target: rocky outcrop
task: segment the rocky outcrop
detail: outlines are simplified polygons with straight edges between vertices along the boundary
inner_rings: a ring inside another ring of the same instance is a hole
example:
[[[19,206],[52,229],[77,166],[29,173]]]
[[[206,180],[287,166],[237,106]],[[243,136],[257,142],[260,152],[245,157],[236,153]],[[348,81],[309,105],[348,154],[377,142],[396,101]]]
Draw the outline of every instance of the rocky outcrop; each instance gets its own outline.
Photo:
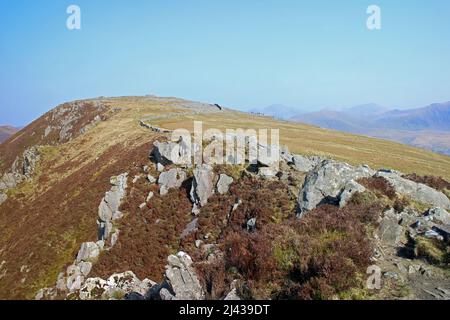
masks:
[[[385,178],[389,183],[393,186],[397,193],[407,196],[412,199],[419,202],[432,205],[436,207],[440,207],[449,210],[450,208],[450,199],[443,193],[423,184],[414,182],[410,180],[406,179],[402,177],[396,172],[384,171],[377,171],[376,176]]]
[[[104,240],[107,239],[113,230],[113,221],[119,219],[124,215],[119,211],[121,202],[126,193],[127,185],[128,175],[129,174],[125,173],[118,176],[110,178],[110,182],[112,186],[110,190],[106,193],[99,206],[98,211],[99,237],[100,240]]]
[[[131,271],[113,274],[106,280],[97,277],[91,278],[86,277],[89,272],[92,265],[73,265],[68,268],[66,278],[61,275],[58,279],[58,283],[57,288],[45,288],[39,291],[36,297],[37,300],[56,296],[57,290],[70,291],[67,295],[67,299],[74,300],[115,300],[119,299],[130,300],[200,300],[205,299],[205,293],[194,268],[192,260],[190,256],[183,252],[179,252],[175,255],[168,256],[168,264],[166,268],[164,281],[160,284],[148,279],[141,280]],[[238,297],[230,292],[230,298],[236,299]]]
[[[15,187],[19,184],[27,180],[31,179],[40,158],[40,155],[38,147],[32,147],[26,150],[25,150],[21,157],[16,158],[16,159],[12,165],[10,171],[4,174],[0,179],[0,190],[7,190]]]
[[[170,189],[176,188],[180,188],[182,184],[186,179],[187,178],[186,174],[182,169],[178,168],[173,168],[168,171],[164,172],[161,173],[158,179],[158,183],[160,186],[160,194],[162,195],[166,195]]]
[[[140,280],[132,271],[125,271],[127,272],[113,274],[106,280],[99,278],[88,278],[79,289],[79,291],[73,294],[74,298],[82,300],[112,300],[123,299],[127,297],[127,295],[134,294],[142,296],[145,296],[156,283],[148,279]]]
[[[85,289],[89,291],[82,297],[90,297],[92,293],[88,290],[101,289],[100,287],[95,287],[93,284],[103,285],[103,281],[86,280],[93,266],[102,251],[113,247],[118,240],[119,230],[114,228],[113,221],[122,217],[122,215],[119,210],[122,200],[125,196],[127,187],[128,173],[124,173],[118,176],[111,177],[110,182],[112,186],[100,203],[98,211],[98,227],[99,225],[98,236],[99,240],[96,242],[86,242],[82,243],[74,261],[65,271],[60,273],[54,288],[44,288],[39,291],[36,296],[36,300],[47,299],[52,299],[57,295],[62,293],[66,294],[68,293],[72,294],[83,287],[85,284]],[[104,242],[109,240],[109,246]]]
[[[174,164],[186,165],[191,163],[192,150],[191,149],[191,144],[184,141],[181,138],[179,142],[160,142],[158,141],[154,142],[154,147],[151,152],[151,156],[155,162],[164,166]]]
[[[199,207],[205,206],[207,204],[208,198],[214,194],[214,186],[213,182],[214,178],[214,174],[212,166],[205,164],[196,167],[193,173],[194,175],[191,190],[190,192],[191,200],[194,204],[193,212],[196,213]]]
[[[193,263],[190,256],[183,252],[178,252],[177,255],[173,255],[169,256],[165,274],[167,284],[169,285],[175,299],[180,300],[201,300],[205,298],[205,294],[197,275],[192,265]]]
[[[94,260],[99,256],[100,252],[103,248],[104,244],[102,241],[98,241],[97,243],[93,242],[86,242],[82,244],[76,258],[76,263],[89,262],[93,261]]]
[[[348,164],[330,160],[326,160],[314,168],[307,176],[298,198],[299,214],[300,215],[315,208],[318,204],[329,203],[339,204],[341,200],[341,195],[344,204],[350,194],[356,190],[362,190],[360,186],[354,181],[360,178],[372,176],[375,172],[366,166],[353,167]],[[345,194],[342,193],[346,189]]]
[[[51,123],[44,131],[44,138],[55,132],[58,137],[58,143],[63,143],[69,141],[77,136],[86,132],[91,128],[104,119],[103,113],[109,108],[99,100],[91,100],[89,101],[76,101],[64,104],[58,107],[47,116],[47,120]],[[86,113],[92,113],[92,118],[86,119]]]

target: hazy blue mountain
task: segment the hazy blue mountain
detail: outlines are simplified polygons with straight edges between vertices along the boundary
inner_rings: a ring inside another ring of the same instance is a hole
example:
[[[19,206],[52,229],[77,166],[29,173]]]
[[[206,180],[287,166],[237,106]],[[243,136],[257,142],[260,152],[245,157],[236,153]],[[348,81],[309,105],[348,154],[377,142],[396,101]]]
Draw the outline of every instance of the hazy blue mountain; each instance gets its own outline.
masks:
[[[386,107],[373,103],[368,103],[370,104],[365,104],[352,107],[344,109],[343,112],[354,117],[363,117],[379,115],[384,113],[390,111],[390,109]]]
[[[423,108],[403,110],[394,110],[381,114],[374,119],[374,126],[387,128],[409,130],[439,130],[450,131],[450,102],[444,103],[436,103]]]
[[[341,111],[327,110],[321,110],[321,111],[297,115],[290,119],[299,122],[300,122],[318,126],[323,128],[327,128],[342,131],[355,133],[359,133],[364,130],[363,125],[364,121],[361,119],[353,117],[346,113]]]
[[[12,135],[18,131],[19,131],[19,128],[17,128],[10,126],[0,126],[0,143],[1,143],[7,139]]]
[[[444,103],[436,103],[422,108],[399,110],[391,110],[373,103],[343,109],[339,111],[333,110],[325,110],[297,115],[291,118],[291,120],[319,126],[325,128],[348,132],[368,135],[401,142],[427,149],[441,153],[450,154],[450,102]]]

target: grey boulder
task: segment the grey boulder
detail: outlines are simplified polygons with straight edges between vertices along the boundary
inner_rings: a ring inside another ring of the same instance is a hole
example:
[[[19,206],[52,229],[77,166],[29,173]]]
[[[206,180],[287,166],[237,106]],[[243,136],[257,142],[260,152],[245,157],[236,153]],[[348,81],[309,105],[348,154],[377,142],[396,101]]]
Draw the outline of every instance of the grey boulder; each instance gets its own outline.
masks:
[[[338,204],[340,202],[340,198],[346,186],[353,184],[355,180],[365,177],[371,177],[375,172],[366,166],[353,167],[348,164],[330,160],[325,160],[308,173],[303,186],[299,193],[298,203],[300,211],[300,215],[315,208],[318,205],[322,203],[329,203],[329,202]],[[347,196],[348,192],[343,196]]]
[[[86,243],[82,243],[82,244],[76,258],[77,263],[79,263],[83,261],[88,262],[93,260],[97,258],[99,255],[102,248],[96,243],[94,242],[84,242]]]
[[[234,180],[233,178],[228,176],[225,174],[220,174],[219,179],[216,186],[218,193],[224,195],[222,194],[226,194],[229,190],[230,185],[232,184]]]
[[[194,170],[194,176],[190,193],[191,201],[198,206],[202,207],[206,205],[208,200],[214,193],[214,186],[213,182],[214,178],[214,174],[213,170],[211,166],[207,164],[197,166]]]
[[[160,186],[160,194],[162,195],[166,195],[170,189],[177,188],[181,187],[182,183],[186,180],[186,173],[182,170],[179,168],[173,168],[168,171],[164,172],[161,173],[158,179],[158,183]]]
[[[168,259],[169,263],[166,267],[165,277],[167,282],[172,290],[176,299],[179,300],[202,300],[206,297],[197,275],[192,265],[193,263],[189,255],[183,252],[178,252],[177,255],[171,255]]]
[[[376,176],[385,178],[394,188],[397,193],[407,196],[416,201],[423,203],[432,205],[436,207],[440,207],[449,210],[450,208],[450,199],[446,195],[441,192],[426,185],[419,183],[414,182],[405,178],[401,177],[398,173],[394,172],[378,171],[376,174]]]

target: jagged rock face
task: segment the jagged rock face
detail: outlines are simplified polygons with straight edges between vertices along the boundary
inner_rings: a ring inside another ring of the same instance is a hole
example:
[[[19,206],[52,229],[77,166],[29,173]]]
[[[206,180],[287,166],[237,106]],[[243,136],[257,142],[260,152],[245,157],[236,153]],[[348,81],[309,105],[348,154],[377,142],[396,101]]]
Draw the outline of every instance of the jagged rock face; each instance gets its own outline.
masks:
[[[194,170],[194,177],[190,194],[191,195],[191,199],[193,203],[199,206],[204,206],[207,204],[208,198],[214,194],[214,183],[213,185],[214,174],[213,170],[211,166],[206,164],[197,166]]]
[[[192,265],[192,260],[189,255],[183,252],[180,252],[175,255],[171,255],[168,259],[169,264],[166,268],[166,280],[173,292],[176,299],[179,300],[201,300],[205,298],[205,294],[198,278]]]
[[[219,179],[216,186],[218,193],[224,195],[222,194],[226,194],[229,190],[230,185],[232,184],[234,180],[233,178],[228,176],[225,174],[220,174]]]
[[[165,195],[168,193],[169,189],[176,188],[180,188],[182,184],[186,179],[186,174],[182,169],[178,168],[173,168],[168,171],[164,172],[161,173],[158,179],[158,183],[160,186],[160,193],[161,195]]]
[[[321,203],[328,202],[339,203],[342,192],[348,183],[355,184],[354,180],[365,177],[371,177],[375,172],[366,166],[353,167],[345,163],[342,163],[330,160],[326,160],[312,170],[307,176],[302,189],[299,194],[298,203],[302,214],[313,209]],[[345,197],[347,197],[347,193],[346,191]]]
[[[127,182],[128,174],[122,174],[118,176],[111,178],[110,182],[112,186],[110,191],[106,192],[105,196],[100,203],[98,212],[99,218],[102,222],[107,222],[119,219],[122,217],[122,213],[119,210],[122,200],[125,195],[127,186]]]
[[[394,188],[399,194],[405,195],[416,201],[428,204],[446,209],[450,209],[450,199],[443,193],[423,184],[414,182],[410,180],[403,178],[398,174],[394,172],[378,171],[375,176],[384,177]]]
[[[91,127],[102,120],[101,113],[107,110],[107,106],[100,101],[92,100],[94,101],[76,101],[64,104],[58,107],[50,113],[47,117],[51,124],[44,129],[44,138],[50,135],[52,132],[57,131],[58,135],[58,142],[63,143],[72,139],[78,135],[86,132]],[[87,123],[80,127],[82,119],[85,117],[87,109],[93,109],[96,114],[91,122]]]
[[[23,181],[31,179],[33,173],[40,158],[38,147],[33,147],[24,151],[23,155],[15,160],[12,166],[10,171],[4,174],[0,179],[0,190],[5,190],[10,189],[15,187]]]

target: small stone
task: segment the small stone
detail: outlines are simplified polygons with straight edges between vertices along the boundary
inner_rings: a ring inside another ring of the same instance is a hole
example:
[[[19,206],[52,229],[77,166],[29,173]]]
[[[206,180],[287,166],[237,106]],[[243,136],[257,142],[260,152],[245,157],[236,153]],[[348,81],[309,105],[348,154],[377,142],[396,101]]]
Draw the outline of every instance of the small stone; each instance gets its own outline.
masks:
[[[426,238],[433,239],[433,238],[438,240],[443,241],[443,237],[437,232],[433,230],[429,230],[427,231],[426,231],[424,235]]]
[[[252,218],[247,221],[247,231],[252,232],[256,229],[256,218]]]
[[[157,179],[151,175],[149,174],[148,173],[147,179],[151,184],[156,183]]]
[[[137,175],[133,178],[132,182],[133,182],[134,185],[140,178],[140,177],[141,176]]]
[[[154,194],[152,191],[150,191],[146,199],[147,204],[152,198],[153,198]]]
[[[203,241],[201,240],[196,240],[195,243],[196,248],[200,248],[200,247],[203,243]]]

